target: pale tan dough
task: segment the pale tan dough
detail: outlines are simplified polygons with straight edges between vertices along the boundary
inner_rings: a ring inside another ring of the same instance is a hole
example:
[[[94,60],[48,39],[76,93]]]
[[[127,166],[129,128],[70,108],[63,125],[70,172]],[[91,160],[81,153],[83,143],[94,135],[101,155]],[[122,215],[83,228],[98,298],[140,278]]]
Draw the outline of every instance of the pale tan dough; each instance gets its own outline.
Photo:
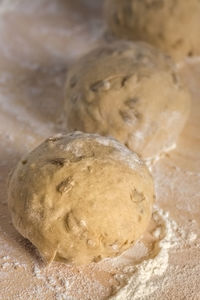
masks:
[[[145,165],[138,156],[113,139],[90,134],[76,132],[66,135],[62,135],[49,138],[19,162],[9,181],[9,187],[8,204],[14,226],[19,232],[36,246],[44,259],[48,262],[55,260],[83,264],[100,260],[106,257],[112,257],[120,254],[138,240],[146,229],[151,217],[154,194],[153,181]]]
[[[125,41],[115,41],[109,45],[107,44],[99,47],[77,61],[71,68],[68,73],[66,85],[65,106],[65,110],[67,125],[69,130],[79,130],[91,133],[97,133],[107,136],[112,136],[122,142],[130,149],[141,155],[143,159],[152,159],[173,145],[183,128],[189,113],[189,107],[190,99],[189,95],[181,83],[179,79],[171,59],[149,45],[140,42],[136,43]]]
[[[105,0],[105,15],[109,26],[113,33],[119,37],[134,40],[140,40],[148,42],[169,54],[176,60],[180,60],[187,56],[200,55],[200,41],[199,37],[200,23],[200,0]]]

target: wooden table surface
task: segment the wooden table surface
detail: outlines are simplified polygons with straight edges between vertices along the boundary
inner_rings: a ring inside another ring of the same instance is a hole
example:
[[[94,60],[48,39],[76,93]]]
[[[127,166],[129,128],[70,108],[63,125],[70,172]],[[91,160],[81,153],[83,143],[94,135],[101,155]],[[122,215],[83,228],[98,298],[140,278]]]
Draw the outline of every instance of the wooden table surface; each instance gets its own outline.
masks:
[[[116,267],[108,264],[92,264],[86,267],[79,268],[56,263],[46,268],[41,261],[34,247],[17,233],[12,225],[6,202],[7,198],[7,178],[9,171],[13,168],[20,157],[35,147],[48,136],[58,132],[64,132],[65,128],[63,120],[63,88],[68,67],[77,57],[86,52],[97,44],[104,34],[105,26],[102,16],[102,0],[41,0],[29,1],[21,0],[11,1],[0,1],[0,152],[0,300],[55,299],[104,299],[111,295],[116,285],[125,285],[114,277]],[[169,267],[161,277],[154,280],[157,285],[155,291],[142,299],[162,300],[169,299],[200,299],[200,185],[200,59],[196,58],[182,62],[179,66],[181,76],[190,89],[192,96],[192,103],[191,114],[184,130],[177,143],[177,148],[164,157],[154,165],[152,172],[155,182],[158,206],[169,213],[171,218],[184,230],[186,236],[192,233],[194,238],[190,244],[185,244],[177,250],[169,250]]]

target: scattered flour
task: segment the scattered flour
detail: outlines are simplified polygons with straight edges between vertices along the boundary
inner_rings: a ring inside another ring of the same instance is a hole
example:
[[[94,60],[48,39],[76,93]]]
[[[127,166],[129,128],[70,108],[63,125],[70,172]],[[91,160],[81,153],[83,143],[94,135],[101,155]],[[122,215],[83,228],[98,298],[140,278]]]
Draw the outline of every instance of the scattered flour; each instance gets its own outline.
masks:
[[[151,172],[154,164],[155,166],[156,162],[157,162],[167,154],[165,153],[167,153],[176,149],[176,143],[172,144],[171,146],[167,147],[159,154],[154,157],[152,157],[148,159],[145,160],[145,162]]]
[[[196,233],[192,232],[188,234],[173,220],[170,218],[169,213],[164,211],[157,206],[154,206],[153,218],[155,226],[151,233],[155,240],[155,242],[150,252],[142,242],[138,242],[133,248],[128,250],[120,256],[112,259],[107,259],[103,261],[100,269],[106,271],[106,263],[107,265],[107,271],[111,270],[113,266],[119,271],[115,272],[114,279],[120,284],[116,288],[118,291],[116,295],[111,297],[112,300],[127,300],[146,299],[159,288],[160,284],[155,284],[155,279],[161,279],[164,274],[167,270],[169,266],[169,252],[172,248],[176,249],[180,249],[187,245],[189,245],[195,241],[197,237]],[[89,279],[82,273],[75,275],[71,273],[68,274],[60,272],[50,272],[50,276],[46,274],[46,268],[41,268],[36,264],[33,269],[33,273],[36,278],[43,281],[46,287],[54,293],[56,300],[77,300],[79,295],[83,297],[83,286],[85,286],[86,290],[92,288],[98,290],[102,289],[102,293],[105,288],[98,281]],[[134,264],[131,260],[135,255],[140,260],[139,263]],[[90,296],[87,297],[84,292],[84,299],[90,299]],[[73,298],[74,290],[76,291],[76,296],[78,297]],[[98,295],[96,299],[105,299]],[[127,260],[127,256],[131,259]]]
[[[121,161],[125,163],[131,168],[135,170],[139,167],[144,164],[137,154],[129,150],[128,148],[121,144],[115,139],[111,137],[106,137],[108,138],[103,137],[98,134],[93,134],[83,133],[79,131],[75,131],[75,132],[67,134],[68,135],[57,134],[49,138],[49,140],[56,138],[62,138],[62,137],[66,139],[68,143],[66,146],[60,145],[60,149],[67,151],[71,151],[78,157],[82,156],[83,139],[87,141],[91,141],[91,138],[95,138],[95,141],[102,145],[106,146],[110,146],[113,147],[119,151],[116,153],[112,153],[113,156],[116,156],[116,159]],[[77,138],[77,142],[74,145],[73,140]],[[80,142],[79,140],[80,137]]]
[[[165,212],[157,207],[156,206],[153,215],[154,221],[157,221],[158,226],[152,234],[158,239],[162,234],[163,229],[164,231],[164,238],[159,240],[158,244],[159,250],[157,254],[153,257],[143,261],[141,264],[137,265],[133,274],[129,280],[127,285],[118,292],[116,296],[112,297],[112,300],[119,300],[124,299],[128,300],[143,299],[148,299],[148,296],[160,287],[158,285],[154,285],[152,281],[155,277],[155,276],[160,277],[165,273],[168,267],[169,257],[169,250],[172,248],[179,248],[187,243],[193,242],[197,237],[196,233],[191,233],[186,240],[186,235],[184,230],[178,227],[175,221],[171,220],[169,216],[168,212]]]
[[[13,262],[9,256],[4,256],[0,258],[0,270],[1,268],[4,269],[10,269],[14,268],[15,269],[20,268],[24,268],[26,271],[26,264],[20,263],[18,261],[14,260]]]
[[[84,25],[74,22],[71,31],[65,31],[67,17],[63,18],[61,26],[58,22],[43,22],[38,18],[38,14],[48,10],[55,13],[60,2],[45,0],[29,1],[21,0],[1,0],[0,15],[17,10],[17,14],[29,11],[33,17],[33,12],[37,12],[36,20],[28,33],[33,37],[34,43],[28,43],[33,40],[28,40],[24,49],[23,39],[16,39],[15,36],[10,37],[9,31],[4,31],[13,19],[5,18],[1,19],[0,41],[1,55],[9,60],[11,68],[8,72],[2,71],[0,82],[2,86],[8,84],[9,93],[1,92],[0,98],[1,114],[1,136],[5,138],[8,131],[14,142],[22,137],[22,148],[23,152],[28,139],[34,138],[38,139],[38,135],[42,138],[46,137],[55,131],[51,123],[41,117],[39,110],[37,114],[25,107],[23,101],[18,104],[18,98],[24,98],[23,90],[27,87],[27,82],[20,81],[18,86],[16,82],[12,88],[12,83],[16,75],[12,71],[17,62],[20,67],[17,73],[17,78],[22,72],[21,67],[25,68],[23,74],[34,74],[40,64],[39,51],[46,58],[48,62],[62,64],[68,56],[68,61],[86,50],[92,42],[96,41],[101,25],[95,20]],[[157,242],[157,252],[150,255],[142,243],[138,243],[135,248],[140,262],[136,264],[126,263],[125,256],[110,260],[110,264],[119,267],[119,272],[114,276],[120,283],[118,294],[111,299],[115,300],[154,299],[171,299],[151,296],[158,288],[167,283],[163,275],[176,276],[179,286],[185,290],[186,297],[180,299],[200,299],[200,294],[197,295],[200,269],[199,259],[195,261],[193,254],[196,249],[199,253],[199,244],[188,251],[192,261],[187,264],[184,269],[169,265],[169,255],[171,250],[175,249],[182,250],[185,244],[190,245],[196,242],[197,236],[195,232],[189,231],[191,227],[185,231],[173,221],[169,215],[157,207],[153,216],[158,225],[152,234]],[[36,299],[77,300],[90,299],[95,300],[104,299],[106,287],[93,276],[94,272],[106,274],[110,272],[112,267],[103,265],[98,269],[98,264],[88,272],[79,273],[75,271],[68,271],[68,266],[63,270],[61,265],[49,269],[40,267],[36,261],[33,269],[30,264],[34,261],[16,248],[15,239],[11,233],[9,220],[0,230],[0,293],[4,293],[3,300],[10,294],[16,299],[28,300]],[[182,170],[178,170],[170,175],[168,169],[166,173],[162,170],[156,174],[157,180],[156,188],[159,192],[158,201],[165,204],[169,199],[176,200],[177,211],[181,214],[189,211],[192,216],[199,211],[199,174],[188,171],[184,174]],[[48,104],[48,91],[51,87],[49,82],[46,86],[44,78],[41,79],[41,85],[34,82],[32,77],[32,85],[42,89],[34,89],[30,87],[28,97],[33,94],[37,96],[39,102]],[[10,148],[5,146],[1,137],[1,152],[2,156],[1,167],[2,172],[1,176],[1,204],[5,207],[6,202],[2,185],[5,180],[5,174],[4,169],[9,167],[9,161],[4,160],[6,156],[3,150],[10,151],[15,155],[16,145]],[[95,6],[102,1],[85,0],[90,5]],[[1,211],[0,217],[2,225],[7,214]],[[200,58],[189,59],[193,65],[200,62]],[[63,82],[64,74],[58,78],[58,85],[62,86]],[[54,47],[54,38],[63,47]],[[27,49],[31,50],[30,57],[24,57],[23,53],[27,53]],[[194,85],[194,91],[199,91],[198,81]],[[16,27],[18,35],[23,36],[23,31]],[[27,127],[31,129],[26,136],[23,131]],[[50,77],[51,64],[45,76]],[[90,297],[92,289],[98,296]],[[194,138],[195,133],[193,130],[188,136]],[[40,48],[45,42],[46,47],[42,52]],[[20,87],[21,93],[16,95],[16,90]],[[173,287],[171,277],[169,283],[169,288]],[[54,99],[61,99],[57,92]],[[159,287],[155,282],[154,278],[158,278]],[[181,69],[186,63],[183,63],[177,67]],[[41,10],[41,3],[45,4],[45,8]],[[113,284],[113,280],[109,278],[108,283]],[[48,295],[49,289],[52,293],[52,297]],[[139,143],[142,137],[138,134]],[[153,163],[160,159],[159,155]],[[164,183],[168,188],[163,189]],[[27,264],[20,263],[28,260]],[[4,233],[8,231],[9,237]],[[31,285],[34,280],[36,285]],[[18,55],[18,49],[22,54]],[[173,299],[177,299],[176,293]],[[173,192],[176,197],[172,198]],[[42,38],[43,44],[38,36]],[[29,278],[28,285],[25,284]],[[21,20],[23,24],[23,14]],[[52,44],[47,43],[52,40]]]

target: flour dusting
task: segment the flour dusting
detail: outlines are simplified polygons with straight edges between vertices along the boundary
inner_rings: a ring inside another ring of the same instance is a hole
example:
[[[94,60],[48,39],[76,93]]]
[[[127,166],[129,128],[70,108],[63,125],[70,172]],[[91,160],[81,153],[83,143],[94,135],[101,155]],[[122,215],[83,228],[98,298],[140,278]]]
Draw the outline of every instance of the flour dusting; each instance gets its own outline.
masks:
[[[31,150],[49,136],[67,129],[59,120],[62,111],[64,94],[62,90],[66,79],[67,69],[74,59],[94,47],[98,40],[103,41],[104,22],[101,16],[102,0],[78,0],[72,1],[36,0],[32,1],[20,0],[0,0],[0,65],[1,69],[0,80],[0,299],[10,299],[31,300],[35,299],[78,300],[97,300],[108,299],[123,300],[200,299],[199,275],[200,271],[200,232],[199,227],[200,195],[199,191],[200,181],[199,129],[200,111],[199,91],[200,69],[200,58],[188,58],[177,66],[192,94],[191,116],[177,145],[165,151],[176,150],[162,156],[157,156],[150,166],[155,182],[157,204],[153,216],[154,227],[150,227],[146,236],[134,246],[118,257],[83,267],[79,267],[58,263],[46,267],[41,261],[35,248],[14,230],[7,207],[7,176],[22,155]],[[139,144],[143,138],[140,132],[136,132]]]
[[[133,274],[129,280],[127,285],[118,292],[116,296],[112,297],[113,300],[119,300],[124,299],[128,300],[143,299],[151,294],[160,287],[153,284],[153,280],[155,276],[160,277],[165,273],[168,267],[169,261],[169,250],[173,248],[178,249],[186,243],[192,242],[196,239],[196,235],[193,232],[187,241],[185,238],[185,233],[183,229],[179,228],[175,221],[171,220],[168,212],[165,212],[157,207],[156,206],[153,214],[153,218],[157,223],[157,227],[153,233],[156,238],[159,238],[164,230],[164,238],[159,240],[158,245],[159,249],[155,256],[144,261],[140,264],[135,266],[135,270]]]

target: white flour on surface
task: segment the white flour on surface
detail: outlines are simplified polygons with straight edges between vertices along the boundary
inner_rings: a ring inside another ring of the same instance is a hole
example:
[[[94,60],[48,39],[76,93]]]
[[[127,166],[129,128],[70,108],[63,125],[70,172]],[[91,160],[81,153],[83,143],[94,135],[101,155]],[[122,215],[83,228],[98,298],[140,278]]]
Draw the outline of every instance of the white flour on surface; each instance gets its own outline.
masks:
[[[183,139],[189,144],[178,144],[175,153],[180,160],[180,164],[185,163],[190,167],[186,170],[177,167],[177,158],[170,165],[170,160],[159,156],[151,167],[155,182],[158,205],[153,215],[156,226],[149,233],[148,237],[151,241],[146,243],[142,240],[119,257],[83,267],[78,267],[55,263],[49,266],[44,266],[37,255],[35,248],[15,231],[11,223],[6,203],[6,182],[8,173],[20,157],[40,143],[45,138],[63,129],[57,124],[63,105],[63,88],[68,67],[76,57],[91,49],[100,37],[104,29],[103,21],[100,16],[101,0],[76,0],[72,1],[60,0],[36,0],[32,1],[20,0],[0,0],[0,65],[1,69],[0,80],[0,300],[66,300],[103,300],[112,295],[112,300],[127,300],[200,299],[200,287],[199,282],[200,264],[199,225],[200,197],[199,188],[200,184],[199,149],[199,84],[200,72],[199,59],[189,59],[193,66],[188,67],[189,71],[185,81],[189,83],[193,96],[194,113],[189,121],[190,125],[183,135]],[[158,207],[162,207],[171,214],[166,213]],[[184,67],[185,63],[178,66],[180,70]],[[191,166],[195,166],[196,173]]]
[[[158,244],[159,250],[155,257],[143,261],[142,263],[135,267],[135,271],[133,275],[129,280],[127,285],[118,292],[116,296],[112,297],[113,300],[119,300],[124,299],[128,300],[143,299],[148,299],[149,295],[159,288],[159,285],[154,285],[152,282],[155,276],[160,277],[165,273],[168,267],[169,261],[169,250],[173,248],[177,249],[184,245],[194,241],[196,238],[196,234],[192,233],[187,240],[183,229],[179,228],[175,221],[171,220],[168,212],[165,212],[157,207],[153,214],[153,218],[157,223],[159,227],[153,233],[157,239],[161,234],[164,229],[164,238],[159,241]],[[159,219],[165,222],[164,223],[160,223]]]
[[[172,249],[179,249],[185,245],[189,245],[195,241],[198,236],[192,232],[187,236],[184,230],[174,221],[170,218],[169,213],[155,206],[153,215],[153,219],[156,225],[151,234],[155,239],[154,245],[149,253],[144,245],[140,242],[117,258],[112,259],[108,259],[101,263],[99,265],[100,270],[108,270],[115,266],[117,267],[114,278],[120,285],[116,288],[119,289],[117,294],[110,299],[114,300],[126,300],[145,299],[159,288],[159,285],[154,284],[154,279],[162,278],[167,270],[169,263],[169,251]],[[105,288],[96,280],[87,278],[83,271],[76,275],[71,272],[68,274],[62,271],[47,273],[47,269],[39,267],[39,265],[35,264],[33,271],[34,276],[45,284],[46,288],[52,291],[56,296],[56,300],[66,299],[71,296],[73,300],[82,299],[92,299],[88,296],[83,294],[82,286],[86,286],[89,289],[99,290],[96,299],[104,299]],[[141,262],[137,264],[131,264],[131,255],[134,259],[134,255],[141,259]],[[78,298],[79,291],[83,298]],[[74,296],[74,292],[76,289],[76,296]],[[130,258],[127,260],[127,255]],[[121,286],[125,286],[124,287],[120,289]]]
[[[158,154],[154,157],[149,158],[145,160],[145,162],[151,173],[152,171],[153,165],[157,164],[155,163],[157,162],[167,154],[167,153],[176,149],[176,143],[173,143],[171,146],[164,148],[162,152],[159,154]]]

